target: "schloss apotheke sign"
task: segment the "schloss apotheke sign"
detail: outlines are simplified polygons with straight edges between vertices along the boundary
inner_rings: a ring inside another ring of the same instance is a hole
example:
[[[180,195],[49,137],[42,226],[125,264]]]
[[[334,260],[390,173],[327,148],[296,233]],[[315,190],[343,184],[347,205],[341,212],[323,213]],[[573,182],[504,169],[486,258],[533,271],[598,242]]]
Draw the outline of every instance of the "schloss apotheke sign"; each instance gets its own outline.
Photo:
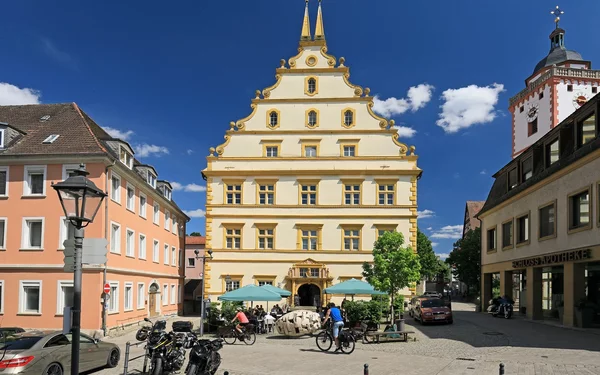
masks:
[[[572,261],[578,261],[592,258],[591,257],[591,249],[587,249],[581,250],[568,251],[560,253],[549,255],[536,257],[515,261],[512,262],[512,267],[515,268],[532,267],[552,264],[561,263]]]

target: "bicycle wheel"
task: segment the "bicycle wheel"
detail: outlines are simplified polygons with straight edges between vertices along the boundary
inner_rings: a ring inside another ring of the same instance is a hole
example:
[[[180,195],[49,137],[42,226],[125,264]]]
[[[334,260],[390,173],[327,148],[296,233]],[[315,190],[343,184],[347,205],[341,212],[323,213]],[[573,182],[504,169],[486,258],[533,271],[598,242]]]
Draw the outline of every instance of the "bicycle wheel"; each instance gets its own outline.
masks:
[[[346,334],[344,338],[343,342],[339,343],[341,344],[341,351],[346,354],[350,354],[354,351],[355,347],[355,340],[353,336],[352,335]]]
[[[228,331],[222,334],[221,337],[224,341],[226,344],[233,345],[237,340],[237,333],[232,330],[230,331]]]
[[[256,334],[253,332],[249,332],[244,335],[244,339],[242,341],[247,345],[253,345],[256,341]]]
[[[327,332],[323,331],[317,335],[316,339],[316,343],[318,347],[321,351],[327,351],[331,348],[333,344],[333,340],[331,335]]]

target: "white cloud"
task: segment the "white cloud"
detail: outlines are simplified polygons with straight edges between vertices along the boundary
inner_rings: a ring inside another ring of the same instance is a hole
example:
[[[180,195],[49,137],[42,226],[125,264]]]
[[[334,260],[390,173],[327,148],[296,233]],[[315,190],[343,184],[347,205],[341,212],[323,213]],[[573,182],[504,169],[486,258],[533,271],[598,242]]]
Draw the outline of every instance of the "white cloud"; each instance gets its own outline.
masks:
[[[191,218],[200,218],[205,217],[205,211],[201,209],[197,209],[195,210],[185,211],[183,212]]]
[[[462,238],[463,230],[463,225],[448,225],[450,226],[445,226],[438,230],[434,231],[430,238],[445,239],[458,239]]]
[[[50,39],[46,38],[41,38],[42,44],[43,49],[46,54],[55,60],[73,69],[78,70],[78,64],[76,60],[69,54],[65,52],[60,50]]]
[[[194,150],[190,149],[189,149],[185,152],[189,155],[192,155],[194,152]]]
[[[437,242],[431,242],[432,247],[434,247],[434,248],[438,246],[440,244]]]
[[[457,89],[448,89],[442,93],[442,99],[446,102],[441,106],[442,111],[439,115],[440,118],[435,123],[443,129],[446,133],[450,134],[477,124],[483,124],[491,122],[496,118],[497,114],[495,110],[495,106],[498,102],[499,94],[504,91],[504,85],[495,83],[490,86],[481,87],[476,85],[471,85]]]
[[[411,138],[415,135],[417,131],[414,129],[409,127],[401,126],[396,126],[396,129],[398,129],[398,133],[400,137],[405,138]]]
[[[482,175],[486,175],[487,173],[487,172],[485,169],[481,171],[480,174]]]
[[[398,99],[393,97],[383,100],[382,101],[377,94],[374,98],[374,103],[373,110],[381,115],[385,117],[402,114],[410,110],[414,112],[424,107],[431,99],[434,86],[425,83],[417,86],[410,87],[407,94],[407,98],[402,98]]]
[[[140,144],[133,146],[137,157],[143,157],[154,156],[159,157],[165,154],[169,154],[169,150],[165,147],[161,146],[145,144]]]
[[[0,82],[0,105],[15,105],[38,104],[40,103],[40,98],[41,94],[39,91],[29,88],[20,88],[14,85],[4,82]]]
[[[193,184],[195,183],[184,185],[183,184],[176,182],[171,182],[171,186],[172,186],[174,191],[196,192],[202,192],[206,191],[206,187],[201,185]]]
[[[435,216],[435,212],[431,210],[425,209],[425,210],[417,212],[418,216],[418,219],[424,219],[429,218]]]
[[[440,259],[444,260],[448,258],[449,257],[449,253],[436,253],[436,255],[440,257]]]
[[[124,141],[128,141],[134,133],[133,131],[129,130],[124,131],[117,129],[109,127],[103,127],[103,128],[111,137],[119,139]]]
[[[433,228],[432,227],[428,227],[428,228],[425,229],[429,231],[433,230]]]

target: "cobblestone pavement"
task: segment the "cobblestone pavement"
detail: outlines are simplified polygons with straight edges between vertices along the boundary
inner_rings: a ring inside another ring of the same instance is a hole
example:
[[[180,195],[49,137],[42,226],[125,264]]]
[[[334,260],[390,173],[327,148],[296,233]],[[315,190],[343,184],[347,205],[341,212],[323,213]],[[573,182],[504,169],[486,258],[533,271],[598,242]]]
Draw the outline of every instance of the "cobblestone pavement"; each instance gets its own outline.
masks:
[[[592,374],[600,375],[600,335],[596,334],[535,323],[519,318],[507,320],[473,312],[472,304],[453,303],[455,316],[453,325],[421,326],[407,318],[407,329],[415,331],[416,340],[405,343],[357,344],[355,352],[349,355],[318,352],[314,338],[289,339],[271,336],[260,336],[254,346],[239,344],[224,347],[221,352],[223,363],[218,375],[227,369],[231,375],[298,375],[321,373],[350,375],[363,373],[363,365],[368,362],[371,375],[410,374],[431,375],[498,374],[499,363],[505,363],[505,375],[563,374],[567,375]],[[122,363],[120,369],[104,370],[94,373],[100,375],[123,374]],[[130,374],[140,373],[141,361],[137,360],[130,365]],[[124,348],[125,343],[132,335],[112,339]],[[142,348],[132,350],[132,355],[141,354]]]

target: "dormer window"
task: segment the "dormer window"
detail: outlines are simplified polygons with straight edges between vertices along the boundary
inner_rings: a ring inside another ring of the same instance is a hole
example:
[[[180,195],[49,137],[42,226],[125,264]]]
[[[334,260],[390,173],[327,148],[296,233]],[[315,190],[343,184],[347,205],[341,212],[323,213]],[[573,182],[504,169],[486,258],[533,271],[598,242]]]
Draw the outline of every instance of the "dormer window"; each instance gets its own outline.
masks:
[[[0,149],[4,148],[5,130],[5,129],[0,128]]]
[[[172,195],[172,191],[169,187],[165,186],[164,185],[164,189],[163,194],[166,199],[171,200]]]
[[[120,147],[120,161],[124,164],[129,168],[132,169],[133,165],[133,155],[127,151],[124,147]]]
[[[518,179],[517,168],[515,167],[508,172],[508,189],[509,191],[516,187],[518,183]]]
[[[157,176],[152,173],[153,172],[148,171],[147,176],[147,183],[154,188],[156,188],[157,178]]]
[[[54,134],[53,134],[49,136],[41,143],[46,144],[50,144],[57,140],[58,139],[60,135]]]

